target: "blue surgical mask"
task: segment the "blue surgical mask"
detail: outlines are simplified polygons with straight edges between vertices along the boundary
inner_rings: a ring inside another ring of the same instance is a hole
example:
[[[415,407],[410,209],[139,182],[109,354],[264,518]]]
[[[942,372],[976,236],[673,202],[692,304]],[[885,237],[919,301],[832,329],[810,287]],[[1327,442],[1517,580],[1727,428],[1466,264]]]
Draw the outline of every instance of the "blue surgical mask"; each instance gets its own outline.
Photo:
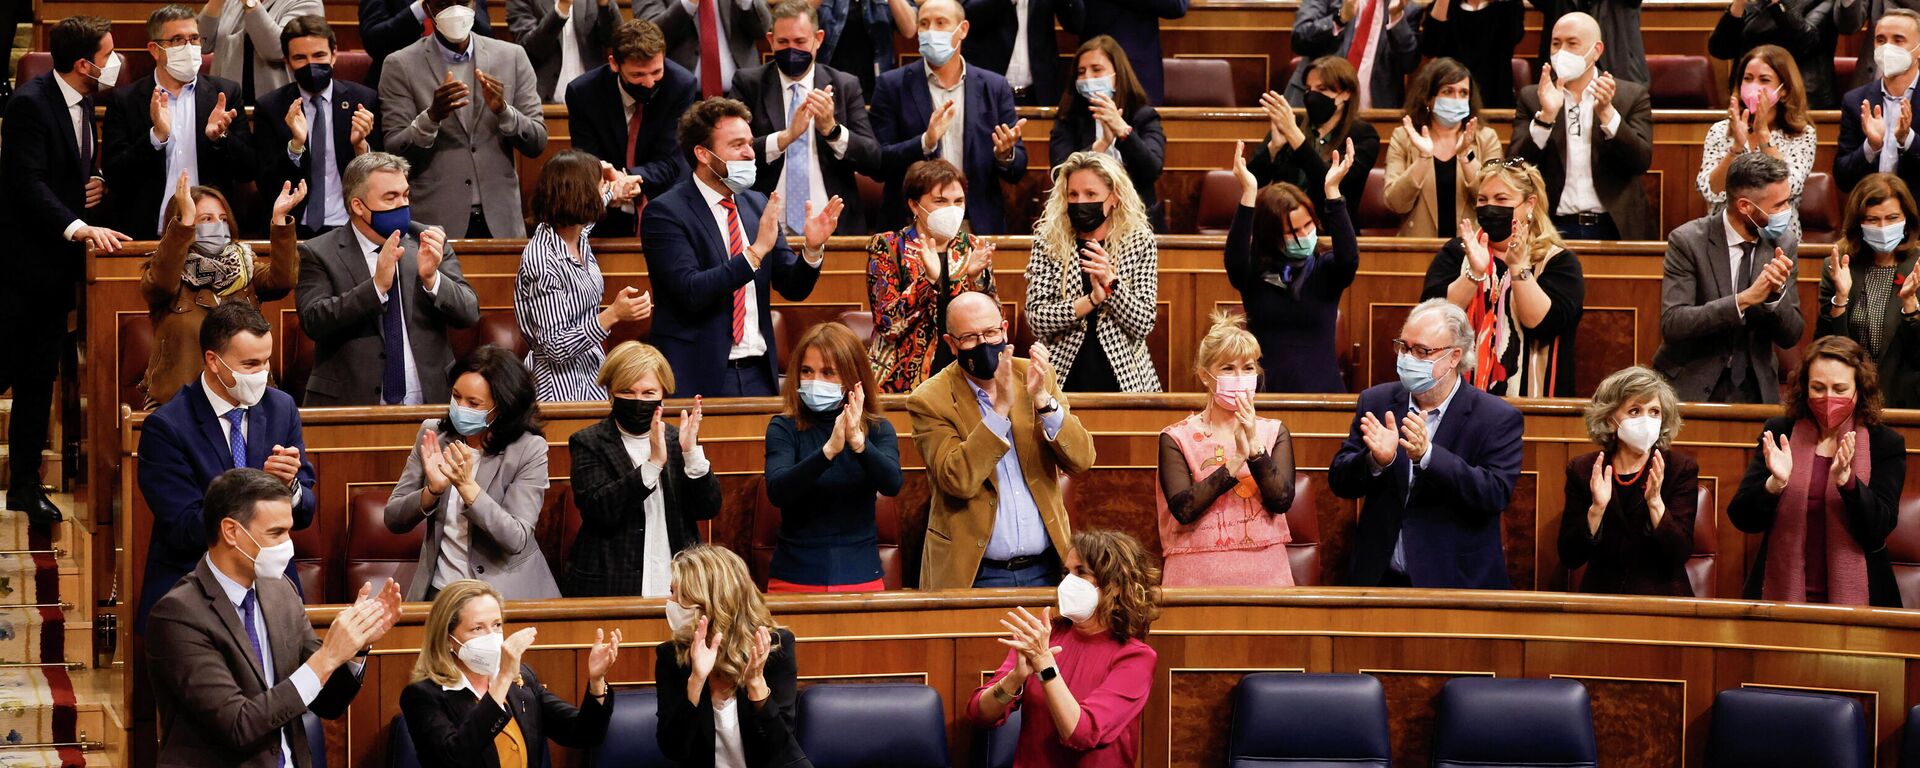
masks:
[[[819,379],[801,380],[797,386],[797,391],[803,404],[810,410],[817,413],[831,411],[839,408],[844,399],[843,389],[839,384]]]
[[[450,403],[448,421],[456,432],[463,436],[472,436],[484,430],[489,426],[488,415],[490,411],[471,408],[454,403]]]
[[[1889,253],[1899,247],[1905,239],[1905,221],[1888,224],[1880,227],[1861,226],[1863,238],[1868,246],[1878,253]]]
[[[396,232],[404,233],[408,231],[411,223],[409,205],[403,205],[383,211],[370,211],[368,225],[382,238],[389,237]]]
[[[951,60],[956,52],[953,42],[953,31],[927,30],[919,33],[918,39],[920,53],[930,66],[941,67]]]
[[[751,188],[756,181],[757,177],[756,161],[752,159],[724,161],[725,173],[716,172],[727,188],[734,194],[738,194]]]
[[[1447,125],[1457,125],[1465,121],[1471,114],[1471,105],[1469,99],[1463,98],[1440,97],[1436,99],[1432,109],[1433,115],[1441,122]]]
[[[1755,224],[1749,216],[1748,221],[1758,229],[1760,234],[1771,240],[1777,241],[1785,235],[1791,225],[1794,213],[1794,207],[1789,206],[1768,215],[1766,225]],[[1748,201],[1758,208],[1758,203],[1749,199]]]
[[[1110,76],[1104,76],[1075,80],[1075,89],[1083,98],[1090,99],[1098,97],[1112,98],[1114,92],[1114,79]]]
[[[1286,240],[1284,250],[1287,257],[1294,260],[1304,260],[1313,255],[1317,246],[1317,231],[1308,231]]]
[[[1402,353],[1397,357],[1396,366],[1397,374],[1402,384],[1411,394],[1418,395],[1432,389],[1438,382],[1433,373],[1435,361],[1418,359],[1409,353]]]

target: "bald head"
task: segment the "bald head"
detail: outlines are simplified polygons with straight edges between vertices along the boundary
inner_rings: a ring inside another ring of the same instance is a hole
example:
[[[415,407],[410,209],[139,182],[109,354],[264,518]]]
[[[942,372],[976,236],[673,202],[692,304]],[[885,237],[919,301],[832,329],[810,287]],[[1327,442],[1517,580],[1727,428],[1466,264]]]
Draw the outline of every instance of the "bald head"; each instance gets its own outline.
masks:
[[[992,296],[978,292],[966,292],[953,299],[948,305],[946,319],[947,334],[956,337],[1000,327],[1003,322],[1000,305]]]
[[[1573,12],[1560,17],[1552,27],[1550,43],[1550,56],[1565,51],[1584,60],[1587,64],[1577,73],[1572,73],[1571,80],[1578,80],[1594,71],[1594,65],[1604,48],[1599,25],[1593,17],[1583,12]],[[1559,80],[1569,73],[1561,71],[1567,68],[1557,65],[1553,67],[1554,79]]]

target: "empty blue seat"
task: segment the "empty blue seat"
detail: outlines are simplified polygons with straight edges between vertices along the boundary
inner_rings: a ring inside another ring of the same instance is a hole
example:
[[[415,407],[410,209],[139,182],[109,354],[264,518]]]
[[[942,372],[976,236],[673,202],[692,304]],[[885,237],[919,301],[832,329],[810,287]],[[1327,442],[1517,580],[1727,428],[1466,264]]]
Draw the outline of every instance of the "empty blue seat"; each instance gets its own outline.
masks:
[[[1235,687],[1227,753],[1229,768],[1254,768],[1260,766],[1292,766],[1300,768],[1328,765],[1387,768],[1391,759],[1388,717],[1382,685],[1375,677],[1359,674],[1257,673],[1245,676]]]
[[[594,768],[671,768],[675,765],[661,753],[657,742],[658,708],[658,694],[655,688],[616,690],[612,691],[612,714],[604,742],[588,756],[586,763]]]
[[[1742,768],[1868,768],[1872,749],[1864,710],[1856,700],[1841,696],[1808,692],[1753,688],[1739,688],[1722,691],[1715,697],[1708,748],[1707,766],[1738,766]]]
[[[1013,710],[1001,725],[995,728],[975,727],[975,765],[979,768],[1013,768],[1021,722],[1021,710]]]
[[[421,768],[415,746],[403,714],[396,714],[390,722],[389,733],[389,767],[394,768]]]
[[[1576,681],[1559,679],[1506,679],[1467,677],[1450,680],[1440,693],[1433,751],[1434,768],[1580,768],[1597,765],[1597,748],[1587,690]]]
[[[948,768],[944,705],[937,690],[920,684],[818,684],[800,691],[797,701],[798,743],[815,768]]]

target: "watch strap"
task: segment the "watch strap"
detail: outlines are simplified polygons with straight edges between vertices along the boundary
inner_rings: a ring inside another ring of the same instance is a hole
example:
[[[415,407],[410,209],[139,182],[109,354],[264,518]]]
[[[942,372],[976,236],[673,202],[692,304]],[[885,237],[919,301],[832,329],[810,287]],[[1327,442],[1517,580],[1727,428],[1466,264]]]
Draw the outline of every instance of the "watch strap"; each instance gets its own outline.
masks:
[[[1058,677],[1058,671],[1056,666],[1050,666],[1043,669],[1038,673],[1041,679],[1043,683],[1052,681]]]

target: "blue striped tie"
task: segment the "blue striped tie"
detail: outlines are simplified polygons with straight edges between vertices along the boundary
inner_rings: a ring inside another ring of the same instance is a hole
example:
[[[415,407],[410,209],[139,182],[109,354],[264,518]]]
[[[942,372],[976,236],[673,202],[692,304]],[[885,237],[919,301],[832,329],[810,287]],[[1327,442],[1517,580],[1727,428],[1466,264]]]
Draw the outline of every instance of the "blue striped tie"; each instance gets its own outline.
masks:
[[[233,468],[247,468],[246,455],[247,457],[246,438],[242,428],[243,421],[247,408],[235,408],[225,412],[224,417],[231,425],[229,440],[232,463]]]

